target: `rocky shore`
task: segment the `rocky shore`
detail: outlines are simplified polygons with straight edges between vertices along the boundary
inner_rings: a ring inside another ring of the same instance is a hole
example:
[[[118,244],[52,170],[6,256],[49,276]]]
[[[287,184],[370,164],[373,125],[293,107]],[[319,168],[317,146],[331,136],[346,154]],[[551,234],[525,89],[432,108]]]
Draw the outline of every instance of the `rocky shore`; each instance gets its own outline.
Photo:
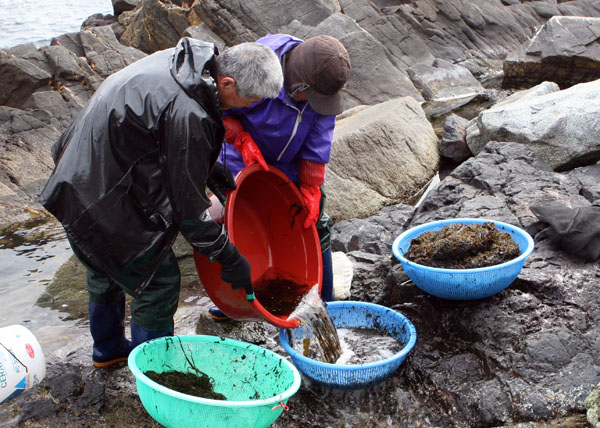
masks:
[[[95,26],[56,38],[49,47],[38,49],[28,44],[0,51],[0,225],[44,215],[35,199],[52,168],[49,147],[106,76],[147,54],[173,45],[183,34],[208,39],[224,46],[258,38],[266,32],[286,32],[302,37],[326,33],[337,37],[349,48],[354,72],[344,94],[349,108],[338,118],[327,183],[329,209],[335,220],[332,249],[346,253],[355,269],[349,299],[374,302],[396,309],[410,318],[418,332],[417,344],[398,371],[381,384],[364,391],[332,391],[304,380],[301,389],[289,402],[290,408],[272,427],[594,427],[600,427],[600,268],[595,250],[600,240],[600,114],[600,5],[595,1],[446,1],[384,2],[329,1],[283,2],[280,9],[260,0],[234,6],[231,2],[142,0],[138,2],[115,2],[115,18],[97,18]],[[490,218],[517,225],[534,237],[535,249],[514,284],[497,295],[477,301],[448,302],[426,294],[412,284],[391,252],[391,241],[407,228],[433,220],[460,217]],[[48,375],[43,384],[0,406],[0,427],[159,426],[144,410],[136,394],[134,378],[124,365],[107,371],[90,368],[90,337],[84,334],[81,340],[48,357]],[[176,316],[176,334],[213,334],[252,342],[286,355],[276,339],[278,329],[265,323],[214,322],[205,315],[208,301],[196,276],[188,248],[183,243],[178,253],[184,276],[180,308]],[[532,211],[537,204],[589,214],[579,236],[560,234]],[[77,288],[83,282],[58,276],[54,280]]]

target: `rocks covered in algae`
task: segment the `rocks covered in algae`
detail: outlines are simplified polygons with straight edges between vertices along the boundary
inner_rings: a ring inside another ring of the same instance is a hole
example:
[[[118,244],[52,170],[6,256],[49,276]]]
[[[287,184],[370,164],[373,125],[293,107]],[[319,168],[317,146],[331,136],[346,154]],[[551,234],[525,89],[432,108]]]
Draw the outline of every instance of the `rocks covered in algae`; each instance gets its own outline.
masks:
[[[491,221],[483,224],[466,224],[458,223],[445,226],[438,231],[426,232],[412,240],[409,248],[405,255],[407,259],[419,264],[432,267],[456,269],[466,269],[490,266],[502,263],[518,257],[521,253],[519,248],[509,233],[500,231]]]

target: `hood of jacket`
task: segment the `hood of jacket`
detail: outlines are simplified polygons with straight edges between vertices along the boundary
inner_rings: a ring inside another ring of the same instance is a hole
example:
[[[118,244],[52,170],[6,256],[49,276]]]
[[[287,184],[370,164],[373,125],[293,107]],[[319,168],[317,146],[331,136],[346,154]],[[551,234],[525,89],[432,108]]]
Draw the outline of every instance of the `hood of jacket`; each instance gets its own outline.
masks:
[[[216,119],[220,117],[220,106],[216,82],[217,72],[217,68],[215,57],[218,53],[218,49],[215,44],[185,37],[178,42],[174,49],[170,65],[170,72],[176,82],[190,97],[194,99],[202,106],[213,106],[213,109],[207,109],[207,113]]]

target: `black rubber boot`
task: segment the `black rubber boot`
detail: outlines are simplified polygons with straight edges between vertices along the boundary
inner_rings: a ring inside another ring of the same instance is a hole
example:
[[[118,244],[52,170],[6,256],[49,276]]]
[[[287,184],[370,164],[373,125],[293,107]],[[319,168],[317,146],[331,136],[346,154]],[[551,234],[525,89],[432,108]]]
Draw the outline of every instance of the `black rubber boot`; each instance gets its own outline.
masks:
[[[209,316],[214,319],[220,321],[230,319],[227,315],[220,310],[217,306],[212,306],[214,307],[209,308],[208,313]]]
[[[148,330],[140,326],[133,322],[132,321],[130,326],[131,330],[132,342],[133,347],[150,340],[153,339],[166,336],[172,336],[174,331],[173,328],[165,330],[157,330],[159,331]]]
[[[117,302],[109,304],[101,304],[89,303],[90,331],[94,342],[93,347],[92,359],[94,366],[101,368],[126,360],[132,348],[131,342],[125,338],[124,324],[125,308],[125,298],[123,295]]]

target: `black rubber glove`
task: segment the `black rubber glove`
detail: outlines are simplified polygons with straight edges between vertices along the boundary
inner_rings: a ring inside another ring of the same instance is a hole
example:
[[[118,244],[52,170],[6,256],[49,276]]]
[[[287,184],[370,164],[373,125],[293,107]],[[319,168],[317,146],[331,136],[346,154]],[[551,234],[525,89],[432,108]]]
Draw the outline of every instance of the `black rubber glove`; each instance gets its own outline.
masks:
[[[227,167],[220,163],[216,162],[210,172],[207,181],[207,186],[219,200],[225,206],[226,196],[228,192],[236,189],[236,185],[235,180],[231,172]]]
[[[244,288],[248,296],[254,293],[251,280],[251,269],[250,264],[248,261],[231,242],[228,242],[224,249],[220,253],[216,260],[220,263],[222,268],[221,277],[223,281],[230,283],[233,289],[236,290],[242,288]]]

